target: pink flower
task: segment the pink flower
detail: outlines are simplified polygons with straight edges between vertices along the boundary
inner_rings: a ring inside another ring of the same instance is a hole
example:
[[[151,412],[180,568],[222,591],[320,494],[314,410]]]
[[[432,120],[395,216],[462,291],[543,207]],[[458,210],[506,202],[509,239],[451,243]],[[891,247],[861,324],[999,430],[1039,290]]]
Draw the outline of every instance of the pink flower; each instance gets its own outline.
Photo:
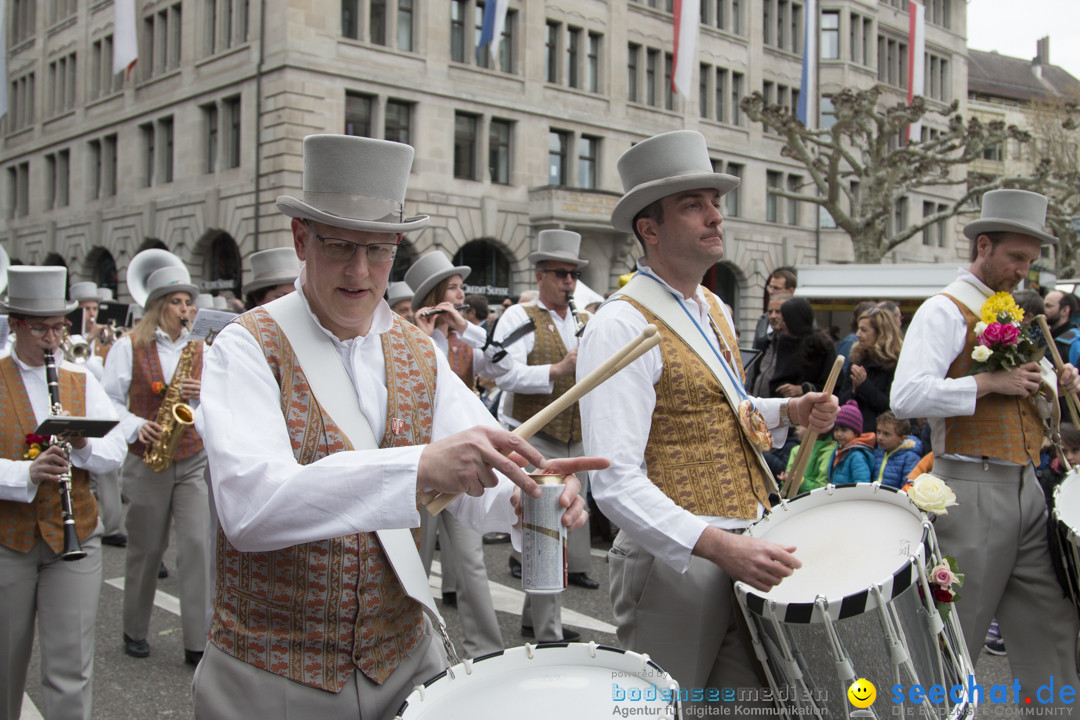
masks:
[[[990,347],[999,344],[1002,340],[1004,326],[1000,323],[995,322],[989,324],[979,339],[980,344]]]
[[[1015,345],[1019,343],[1020,331],[1014,324],[1002,325],[1001,338],[1001,343],[1005,345]]]
[[[930,583],[944,587],[948,587],[955,583],[957,579],[948,565],[944,563],[934,567],[931,572]]]

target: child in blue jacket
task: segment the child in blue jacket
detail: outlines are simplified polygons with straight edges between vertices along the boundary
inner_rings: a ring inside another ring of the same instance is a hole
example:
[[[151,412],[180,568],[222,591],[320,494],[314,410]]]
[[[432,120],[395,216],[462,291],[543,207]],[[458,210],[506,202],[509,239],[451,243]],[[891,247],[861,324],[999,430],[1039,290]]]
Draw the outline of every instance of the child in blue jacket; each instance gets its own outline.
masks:
[[[849,400],[840,409],[834,422],[833,437],[837,445],[833,455],[829,470],[829,483],[836,484],[868,483],[872,481],[873,457],[875,438],[875,433],[861,433],[863,418],[855,400]]]
[[[908,420],[898,420],[890,410],[877,416],[877,447],[875,451],[872,478],[884,485],[900,489],[905,482],[908,475],[919,461],[922,455],[921,441],[910,434],[910,424]]]

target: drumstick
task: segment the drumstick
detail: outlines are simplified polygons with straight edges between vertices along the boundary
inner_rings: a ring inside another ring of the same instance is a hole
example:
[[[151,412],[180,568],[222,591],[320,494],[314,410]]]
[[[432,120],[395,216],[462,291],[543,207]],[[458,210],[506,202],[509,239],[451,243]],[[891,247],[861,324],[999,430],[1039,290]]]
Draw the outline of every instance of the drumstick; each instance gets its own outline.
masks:
[[[792,469],[785,482],[781,496],[787,499],[791,499],[797,494],[814,445],[819,437],[817,432],[808,431],[800,445]],[[834,389],[837,379],[845,361],[845,356],[837,355],[823,390],[824,394],[831,395]]]
[[[659,344],[661,339],[656,326],[650,324],[645,327],[639,335],[574,385],[565,393],[517,427],[512,433],[527,440],[551,421],[556,416],[577,402],[580,398],[627,366],[646,352]],[[452,502],[460,493],[439,493],[429,490],[421,493],[421,499],[432,516],[436,515]]]
[[[1045,315],[1038,315],[1036,319],[1047,342],[1055,368],[1059,378],[1064,371],[1064,365],[1049,328],[1046,320]],[[1067,406],[1072,420],[1075,427],[1080,427],[1080,406],[1076,394],[1072,393],[1066,393]]]

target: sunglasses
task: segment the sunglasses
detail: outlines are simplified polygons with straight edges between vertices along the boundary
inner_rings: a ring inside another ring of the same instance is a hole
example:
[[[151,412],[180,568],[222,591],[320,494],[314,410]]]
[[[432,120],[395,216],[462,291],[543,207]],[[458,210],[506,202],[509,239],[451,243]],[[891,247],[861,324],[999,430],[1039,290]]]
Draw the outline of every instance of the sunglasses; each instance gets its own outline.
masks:
[[[577,270],[553,269],[545,269],[540,272],[554,274],[558,280],[565,280],[569,277],[573,277],[577,281],[581,276],[581,272]]]

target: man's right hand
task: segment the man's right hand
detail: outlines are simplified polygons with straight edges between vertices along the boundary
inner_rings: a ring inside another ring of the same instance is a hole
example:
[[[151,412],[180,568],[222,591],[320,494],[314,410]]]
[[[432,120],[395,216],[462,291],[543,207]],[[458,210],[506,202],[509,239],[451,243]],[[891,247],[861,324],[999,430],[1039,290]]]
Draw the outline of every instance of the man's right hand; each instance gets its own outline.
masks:
[[[69,466],[65,453],[58,445],[52,445],[38,455],[31,464],[29,472],[30,479],[35,485],[39,485],[43,482],[57,482],[62,474],[67,471]]]
[[[703,532],[693,550],[693,554],[711,561],[721,567],[732,579],[743,582],[760,591],[767,591],[792,574],[793,570],[802,566],[801,561],[792,554],[797,549],[793,546],[784,547],[768,541],[733,533],[710,526]]]
[[[520,437],[502,429],[477,426],[431,443],[422,452],[418,466],[417,490],[431,489],[443,493],[466,493],[473,496],[481,496],[485,489],[495,486],[498,481],[493,471],[497,470],[533,497],[540,495],[539,487],[522,468],[529,463],[540,468],[545,462],[543,456]]]
[[[153,421],[147,421],[139,428],[138,435],[138,441],[145,445],[152,445],[160,440],[163,428],[157,423]]]
[[[552,380],[562,377],[574,375],[576,370],[576,363],[578,351],[576,348],[569,351],[563,359],[556,363],[550,365],[549,376]]]
[[[1038,390],[1042,378],[1039,363],[1030,362],[1013,369],[980,373],[975,376],[978,390],[977,398],[993,393],[1014,396],[1028,397],[1032,395]]]

